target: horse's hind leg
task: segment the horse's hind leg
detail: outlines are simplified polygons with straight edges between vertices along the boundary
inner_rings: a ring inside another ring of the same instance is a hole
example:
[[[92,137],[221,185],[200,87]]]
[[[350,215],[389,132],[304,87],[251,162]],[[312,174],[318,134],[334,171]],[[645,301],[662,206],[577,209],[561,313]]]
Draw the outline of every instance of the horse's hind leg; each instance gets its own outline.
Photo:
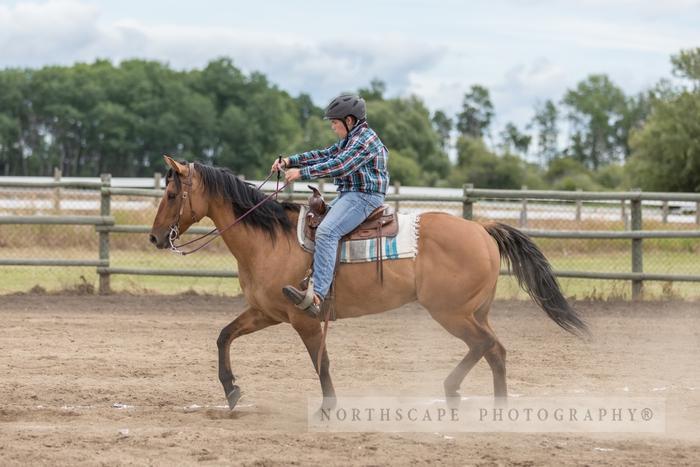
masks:
[[[235,384],[235,377],[232,373],[230,359],[230,346],[232,341],[236,338],[259,330],[274,324],[278,323],[260,312],[252,308],[247,308],[234,320],[221,330],[217,343],[219,358],[219,379],[223,386],[228,402],[230,410],[234,408],[240,396],[240,388]]]
[[[492,371],[494,387],[494,394],[496,398],[507,398],[506,367],[506,349],[497,339],[493,346],[486,352],[484,356]],[[484,324],[491,332],[495,336],[487,320]]]
[[[329,356],[326,348],[324,348],[321,361],[321,367],[318,369],[318,352],[322,341],[321,324],[316,320],[310,318],[297,312],[291,316],[291,324],[298,333],[305,345],[310,356],[315,369],[319,377],[324,401],[324,406],[333,405],[335,401],[335,391],[332,382],[329,370]]]
[[[458,389],[468,373],[489,350],[493,348],[497,340],[488,327],[484,326],[476,320],[472,313],[463,313],[457,312],[441,313],[430,311],[431,315],[450,333],[464,341],[469,349],[466,355],[447,377],[444,382],[444,386],[446,397],[451,398],[459,397]]]

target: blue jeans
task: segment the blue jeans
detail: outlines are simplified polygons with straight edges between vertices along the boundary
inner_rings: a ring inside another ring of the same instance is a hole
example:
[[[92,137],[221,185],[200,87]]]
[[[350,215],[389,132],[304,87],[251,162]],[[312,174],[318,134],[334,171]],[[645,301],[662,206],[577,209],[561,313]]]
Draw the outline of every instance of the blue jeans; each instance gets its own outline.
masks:
[[[366,219],[372,211],[382,205],[385,197],[382,193],[342,192],[331,204],[331,208],[317,229],[315,238],[314,265],[313,279],[315,292],[325,298],[329,291],[333,277],[338,247],[341,237],[352,231]]]

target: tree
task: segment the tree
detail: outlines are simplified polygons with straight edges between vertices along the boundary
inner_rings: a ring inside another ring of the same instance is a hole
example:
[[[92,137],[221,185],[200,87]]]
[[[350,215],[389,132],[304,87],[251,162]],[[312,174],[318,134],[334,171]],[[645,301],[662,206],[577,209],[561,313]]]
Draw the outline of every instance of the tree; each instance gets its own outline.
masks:
[[[551,100],[547,100],[542,104],[536,106],[535,113],[531,125],[537,131],[537,154],[542,166],[546,166],[549,162],[557,156],[559,152],[558,147],[558,138],[559,134],[557,121],[558,123],[559,114],[555,105]]]
[[[39,139],[33,137],[35,133],[27,98],[30,79],[26,70],[8,69],[0,72],[0,175],[22,175],[28,173],[27,160],[25,153],[27,141]]]
[[[163,63],[145,60],[126,60],[116,65],[104,60],[67,66],[49,66],[34,70],[0,70],[0,175],[50,175],[54,167],[62,167],[64,175],[93,176],[108,170],[115,176],[149,176],[154,170],[162,170],[162,153],[168,153],[180,159],[195,160],[226,166],[250,178],[265,175],[274,156],[330,146],[335,139],[326,122],[321,119],[322,112],[306,93],[293,97],[279,89],[260,73],[242,73],[229,57],[210,61],[202,70],[175,71]],[[371,121],[395,158],[399,179],[434,184],[445,179],[450,169],[450,163],[430,119],[430,113],[422,101],[414,97],[384,100],[385,84],[375,78],[366,93]]]
[[[317,107],[314,105],[310,95],[305,93],[301,93],[296,99],[294,99],[299,110],[299,121],[302,126],[305,126],[309,118],[315,115],[317,111]]]
[[[192,78],[192,85],[194,89],[213,98],[218,113],[222,114],[229,105],[242,105],[244,100],[246,84],[246,80],[244,75],[239,69],[235,67],[232,60],[224,57],[209,62],[202,72],[197,72]]]
[[[649,93],[640,93],[636,95],[626,98],[624,108],[621,117],[616,126],[616,139],[622,150],[624,161],[628,159],[631,153],[630,142],[630,135],[633,130],[641,128],[649,114],[651,109],[651,99]]]
[[[413,96],[406,98],[368,102],[368,119],[381,138],[385,145],[389,148],[391,161],[393,151],[399,151],[403,157],[413,159],[421,169],[421,183],[433,185],[448,175],[450,168],[450,163],[446,153],[442,150],[439,136],[433,127],[429,111],[421,100]]]
[[[500,134],[501,140],[501,146],[504,152],[508,153],[515,152],[522,156],[527,154],[532,138],[531,136],[520,132],[514,123],[508,122],[503,130]]]
[[[624,143],[621,139],[618,129],[626,112],[626,98],[623,92],[605,75],[591,75],[585,80],[580,82],[574,90],[568,90],[562,102],[569,108],[568,117],[572,127],[572,144],[569,148],[569,153],[587,166],[596,169],[600,166],[623,158],[624,152]]]
[[[419,164],[414,159],[404,156],[399,150],[394,150],[390,152],[389,163],[389,169],[392,182],[399,182],[403,185],[414,186],[424,183],[422,170]]]
[[[524,162],[520,157],[510,154],[505,154],[500,157],[489,150],[482,139],[462,136],[458,139],[457,144],[458,165],[449,176],[450,186],[462,186],[465,182],[473,183],[476,187],[507,189],[519,189],[524,183],[533,188],[542,188],[543,184],[537,168]]]
[[[5,114],[0,113],[0,174],[5,175],[9,175],[13,167],[13,161],[16,157],[16,147],[19,136],[19,126],[17,120]]]
[[[375,78],[370,81],[370,88],[361,88],[358,90],[358,94],[367,101],[374,100],[383,100],[386,89],[386,83],[378,78]]]
[[[555,189],[570,190],[580,189],[591,190],[595,185],[591,177],[591,171],[585,167],[583,163],[574,157],[566,156],[554,158],[550,161],[544,176],[550,187]]]
[[[685,91],[670,100],[656,102],[644,128],[633,133],[631,139],[632,154],[628,169],[634,184],[646,190],[663,191],[677,191],[696,192],[700,191],[700,118],[700,92],[691,92]]]
[[[437,110],[433,115],[432,120],[432,124],[440,139],[440,143],[442,150],[446,152],[448,148],[450,140],[450,133],[453,127],[453,122],[443,111]]]
[[[693,49],[681,50],[678,54],[671,57],[671,61],[673,68],[673,75],[690,80],[693,84],[695,90],[700,89],[700,48],[695,48]]]
[[[470,91],[464,97],[462,105],[462,110],[457,117],[457,128],[462,136],[468,136],[478,138],[482,138],[489,127],[494,114],[494,109],[490,97],[488,89],[479,85],[472,85]]]

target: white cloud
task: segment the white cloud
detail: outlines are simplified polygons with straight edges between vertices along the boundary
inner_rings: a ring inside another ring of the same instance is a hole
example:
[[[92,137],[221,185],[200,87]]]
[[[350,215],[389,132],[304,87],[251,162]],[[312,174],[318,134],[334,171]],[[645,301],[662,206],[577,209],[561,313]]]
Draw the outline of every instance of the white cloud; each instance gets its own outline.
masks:
[[[43,4],[29,3],[19,3],[13,8],[0,6],[0,65],[33,65],[68,60],[82,53],[84,47],[98,39],[100,34],[96,25],[99,10],[88,4],[70,0],[55,0]]]
[[[571,2],[567,0],[503,0],[507,3],[518,5],[546,5],[552,8],[558,6],[574,6],[582,8],[600,8],[604,11],[612,9],[626,9],[630,14],[643,13],[652,13],[664,15],[675,14],[683,11],[694,10],[700,7],[700,0],[576,0],[576,2]]]
[[[577,18],[561,18],[560,20],[552,21],[546,25],[543,32],[556,40],[582,47],[610,50],[625,50],[641,52],[666,53],[670,50],[676,50],[693,43],[698,37],[697,31],[688,36],[679,31],[674,31],[670,26],[658,25],[651,27],[647,24],[626,24],[618,22]]]
[[[262,71],[274,82],[293,93],[313,89],[315,95],[326,99],[342,90],[353,90],[368,84],[371,79],[378,77],[386,81],[391,91],[400,92],[408,83],[410,74],[428,69],[441,59],[443,48],[397,37],[379,40],[371,38],[356,42],[330,38],[308,39],[296,34],[217,27],[144,24],[135,20],[122,20],[107,24],[98,23],[99,11],[91,5],[79,1],[59,0],[40,4],[19,4],[14,8],[0,7],[0,66],[38,66],[48,63],[70,64],[75,61],[90,61],[98,57],[107,57],[117,61],[137,57],[166,61],[176,68],[201,67],[217,56],[231,56],[244,71]]]
[[[585,6],[603,7],[608,8],[615,7],[619,7],[635,11],[662,13],[666,14],[693,9],[700,7],[700,0],[579,0],[578,3]]]
[[[364,87],[375,77],[385,80],[389,96],[415,94],[421,97],[431,109],[442,109],[451,114],[458,112],[464,94],[473,83],[489,87],[496,107],[497,126],[511,120],[522,126],[530,118],[535,102],[550,98],[558,101],[565,90],[592,73],[607,73],[628,92],[634,92],[668,74],[668,56],[681,48],[700,45],[700,31],[692,20],[700,18],[700,0],[583,0],[579,3],[557,0],[498,0],[477,5],[453,0],[438,4],[425,0],[411,0],[399,8],[397,0],[377,2],[373,13],[362,14],[357,37],[345,36],[325,26],[334,16],[321,0],[306,7],[315,14],[301,14],[288,3],[251,2],[232,6],[226,1],[205,1],[197,7],[197,21],[184,15],[194,7],[168,4],[163,0],[148,1],[151,19],[131,0],[111,3],[82,0],[51,0],[40,3],[17,2],[12,6],[0,6],[0,66],[39,66],[107,58],[117,61],[135,57],[165,61],[177,68],[201,67],[218,56],[230,56],[246,73],[257,69],[267,75],[271,82],[292,93],[307,92],[321,105],[336,92]],[[355,6],[362,11],[374,6],[369,0],[356,0]],[[167,8],[162,18],[157,15],[159,4]]]

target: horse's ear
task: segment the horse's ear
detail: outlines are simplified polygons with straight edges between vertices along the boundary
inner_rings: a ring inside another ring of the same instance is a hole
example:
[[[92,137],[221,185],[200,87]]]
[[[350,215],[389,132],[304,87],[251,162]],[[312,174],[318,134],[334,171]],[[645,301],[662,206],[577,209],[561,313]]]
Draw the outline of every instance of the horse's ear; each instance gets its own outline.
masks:
[[[167,155],[163,155],[166,164],[179,174],[184,176],[187,175],[187,166],[184,165],[179,163],[172,158]]]

